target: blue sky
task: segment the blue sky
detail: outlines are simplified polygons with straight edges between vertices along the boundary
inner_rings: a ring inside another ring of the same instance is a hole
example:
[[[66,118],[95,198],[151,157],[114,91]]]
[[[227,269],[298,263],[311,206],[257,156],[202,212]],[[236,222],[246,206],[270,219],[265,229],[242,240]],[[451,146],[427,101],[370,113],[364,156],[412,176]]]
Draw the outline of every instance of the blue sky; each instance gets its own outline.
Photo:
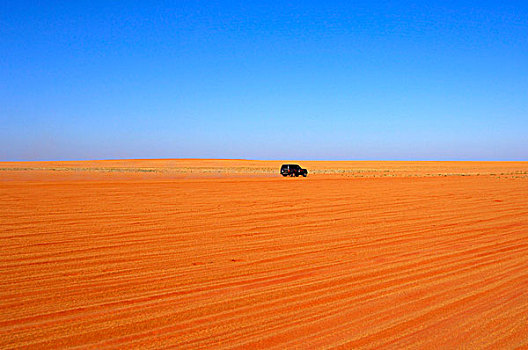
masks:
[[[528,160],[528,3],[524,1],[453,1],[447,2],[385,1],[283,1],[277,2],[245,1],[189,1],[131,2],[91,1],[53,2],[2,1],[0,9],[0,160],[56,160],[134,158],[202,158],[380,160]]]

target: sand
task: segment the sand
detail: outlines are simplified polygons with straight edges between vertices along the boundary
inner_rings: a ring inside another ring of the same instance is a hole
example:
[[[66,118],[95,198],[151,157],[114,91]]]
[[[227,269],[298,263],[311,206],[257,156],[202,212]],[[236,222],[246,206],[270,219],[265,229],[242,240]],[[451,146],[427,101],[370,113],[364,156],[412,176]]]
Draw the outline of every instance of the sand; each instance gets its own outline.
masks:
[[[282,178],[278,174],[279,161],[207,160],[128,160],[124,161],[0,163],[0,348],[144,348],[175,347],[181,349],[214,348],[450,348],[511,348],[528,345],[528,162],[297,162],[309,170],[308,178]]]

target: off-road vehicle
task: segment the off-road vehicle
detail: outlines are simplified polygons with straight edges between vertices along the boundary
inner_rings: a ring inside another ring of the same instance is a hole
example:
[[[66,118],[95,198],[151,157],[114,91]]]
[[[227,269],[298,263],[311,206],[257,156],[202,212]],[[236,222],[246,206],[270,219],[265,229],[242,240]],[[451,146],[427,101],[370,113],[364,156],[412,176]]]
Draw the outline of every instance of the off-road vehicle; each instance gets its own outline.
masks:
[[[301,175],[304,177],[308,176],[307,175],[307,170],[300,167],[299,165],[295,164],[283,164],[281,167],[280,171],[281,175],[285,177],[288,176],[293,176],[297,177]]]

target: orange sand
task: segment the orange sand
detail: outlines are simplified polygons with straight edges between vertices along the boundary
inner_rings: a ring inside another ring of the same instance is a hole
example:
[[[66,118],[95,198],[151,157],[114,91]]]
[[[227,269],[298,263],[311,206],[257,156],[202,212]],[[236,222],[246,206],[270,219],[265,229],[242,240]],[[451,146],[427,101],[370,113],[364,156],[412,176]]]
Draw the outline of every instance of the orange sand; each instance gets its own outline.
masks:
[[[207,160],[129,160],[125,161],[0,163],[0,348],[124,347],[231,348],[316,348],[327,347],[512,348],[528,344],[528,162],[297,162],[309,170],[308,178],[282,178],[278,174],[279,161]]]

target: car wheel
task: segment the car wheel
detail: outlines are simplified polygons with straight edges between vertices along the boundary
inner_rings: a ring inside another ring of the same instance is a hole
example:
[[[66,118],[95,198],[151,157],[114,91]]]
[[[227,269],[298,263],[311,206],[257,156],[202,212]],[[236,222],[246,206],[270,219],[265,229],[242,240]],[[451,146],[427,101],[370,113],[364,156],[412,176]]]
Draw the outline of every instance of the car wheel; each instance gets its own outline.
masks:
[[[308,175],[305,173],[303,173],[303,177],[306,177]]]

